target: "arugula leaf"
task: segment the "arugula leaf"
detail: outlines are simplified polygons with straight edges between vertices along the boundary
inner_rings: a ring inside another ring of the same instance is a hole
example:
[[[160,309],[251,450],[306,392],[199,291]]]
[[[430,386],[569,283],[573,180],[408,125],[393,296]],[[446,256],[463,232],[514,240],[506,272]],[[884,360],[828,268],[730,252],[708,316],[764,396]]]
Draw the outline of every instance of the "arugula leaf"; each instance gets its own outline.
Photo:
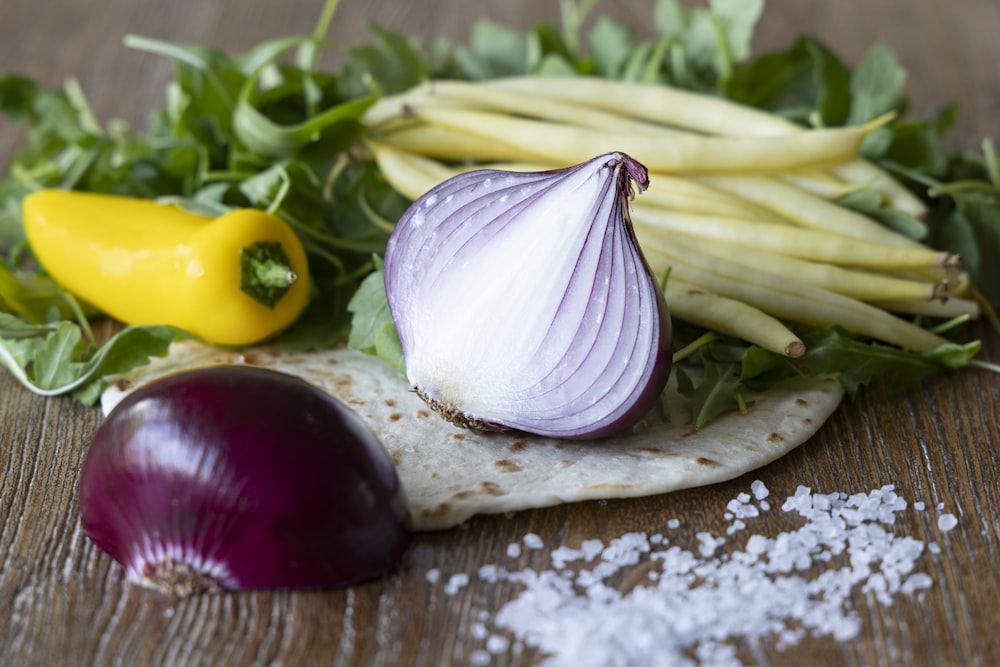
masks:
[[[49,322],[74,319],[78,314],[82,316],[95,314],[92,309],[80,305],[67,293],[46,275],[19,270],[0,260],[0,313],[15,314],[23,316],[29,323],[39,324]]]
[[[853,399],[861,388],[880,378],[887,378],[895,391],[900,391],[931,375],[964,367],[970,364],[982,345],[978,340],[967,344],[946,344],[925,353],[915,353],[877,343],[868,343],[854,339],[840,327],[825,327],[803,334],[802,339],[806,346],[806,353],[801,358],[791,359],[754,346],[749,347],[743,360],[741,379],[750,386],[766,386],[786,378],[800,376],[815,377],[825,375],[835,375],[848,396]]]
[[[996,308],[1000,301],[1000,263],[996,262],[1000,254],[1000,196],[996,196],[993,202],[987,202],[965,199],[957,201],[954,208],[943,222],[939,224],[932,237],[932,241],[939,247],[946,248],[959,253],[963,258],[965,270],[969,272],[985,299]]]
[[[399,371],[405,373],[402,351],[395,326],[389,311],[380,260],[376,270],[365,279],[349,303],[348,308],[354,315],[348,344],[351,348],[377,356],[387,361]]]
[[[69,321],[63,321],[53,324],[33,325],[7,313],[0,313],[0,362],[26,387],[43,396],[52,396],[70,393],[86,404],[93,404],[100,395],[104,385],[103,377],[125,371],[147,363],[150,357],[166,355],[170,343],[182,336],[175,328],[158,326],[128,328],[120,332],[97,350],[83,342],[81,328]]]
[[[596,73],[606,78],[619,78],[634,49],[633,32],[630,26],[619,20],[603,16],[597,19],[594,27],[588,35],[588,42]]]
[[[338,92],[343,99],[365,98],[373,95],[385,95],[401,92],[429,78],[432,74],[426,59],[415,41],[376,26],[371,26],[372,40],[351,50],[349,60],[344,66],[338,84]]]
[[[890,50],[883,44],[877,44],[868,51],[860,64],[851,76],[850,87],[851,105],[846,124],[859,125],[891,111],[899,110],[905,101],[904,90],[907,74]]]
[[[850,107],[850,70],[835,54],[810,36],[802,36],[787,49],[764,54],[749,62],[740,64],[725,89],[726,96],[740,102],[777,113],[806,126],[817,118],[825,125],[842,125],[846,120]]]
[[[654,6],[654,22],[660,34],[670,45],[670,81],[685,88],[707,91],[725,87],[733,74],[735,64],[749,57],[753,31],[763,11],[763,0],[711,0],[709,8],[686,9],[676,0],[658,0]]]
[[[737,371],[739,367],[738,363],[732,362],[724,364],[708,362],[704,364],[704,373],[697,385],[682,367],[676,367],[679,393],[691,401],[692,424],[695,429],[700,429],[712,422],[723,414],[747,408],[740,400],[742,384]]]
[[[454,53],[455,64],[462,77],[471,80],[480,80],[505,76],[523,75],[531,71],[541,60],[542,51],[537,35],[531,32],[524,34],[492,21],[480,21],[474,25],[468,46],[459,46]]]

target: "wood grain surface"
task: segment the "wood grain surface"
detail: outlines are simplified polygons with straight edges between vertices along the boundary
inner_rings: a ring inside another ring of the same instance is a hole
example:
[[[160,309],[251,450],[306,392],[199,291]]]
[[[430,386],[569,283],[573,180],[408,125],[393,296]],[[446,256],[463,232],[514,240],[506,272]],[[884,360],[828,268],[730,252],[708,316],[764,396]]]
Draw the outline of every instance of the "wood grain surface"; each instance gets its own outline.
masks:
[[[694,550],[697,532],[725,533],[725,504],[760,478],[780,500],[803,484],[819,492],[864,492],[891,483],[908,500],[927,502],[928,512],[906,512],[892,530],[941,547],[920,557],[917,568],[933,578],[932,588],[917,595],[898,595],[889,606],[860,591],[851,598],[863,626],[859,637],[843,643],[821,636],[782,650],[774,641],[737,644],[747,665],[999,665],[1000,564],[1000,376],[971,370],[932,380],[899,397],[877,388],[842,406],[812,440],[779,461],[725,484],[638,500],[584,503],[505,516],[479,517],[452,531],[420,535],[399,570],[385,578],[346,590],[319,592],[262,592],[198,596],[180,601],[126,584],[119,567],[82,537],[75,489],[85,446],[101,419],[98,412],[65,399],[41,399],[22,389],[7,373],[0,373],[0,665],[467,665],[483,646],[472,627],[518,594],[517,585],[472,581],[454,596],[426,580],[428,570],[473,574],[480,565],[502,562],[518,568],[547,567],[549,549],[595,537],[607,541],[629,531],[661,532],[668,517],[683,519],[673,541]],[[0,72],[21,72],[55,85],[71,75],[80,80],[100,118],[121,117],[141,125],[149,109],[160,104],[171,67],[160,59],[125,50],[121,37],[130,32],[239,51],[269,37],[311,31],[321,0],[278,2],[253,0],[6,0],[0,6]],[[800,32],[814,33],[852,64],[877,40],[888,44],[910,73],[908,88],[914,112],[924,114],[954,100],[961,103],[961,118],[953,137],[954,144],[974,148],[983,136],[995,135],[1000,111],[1000,4],[992,0],[770,0],[756,38],[758,50],[788,45]],[[519,28],[559,17],[557,0],[408,0],[342,0],[333,35],[352,44],[362,39],[369,21],[419,36],[465,38],[474,19],[488,17]],[[647,25],[649,2],[603,1],[597,9]],[[493,656],[491,665],[539,664],[544,656],[529,647]],[[982,324],[965,333],[985,339],[984,359],[1000,363],[1000,338]],[[21,130],[0,119],[0,162],[5,162],[21,138]],[[547,547],[508,560],[507,545],[537,532]],[[769,535],[787,529],[788,518],[775,511],[757,518],[753,530]],[[960,519],[953,531],[937,529],[937,503]],[[627,571],[613,581],[624,587],[635,584]]]

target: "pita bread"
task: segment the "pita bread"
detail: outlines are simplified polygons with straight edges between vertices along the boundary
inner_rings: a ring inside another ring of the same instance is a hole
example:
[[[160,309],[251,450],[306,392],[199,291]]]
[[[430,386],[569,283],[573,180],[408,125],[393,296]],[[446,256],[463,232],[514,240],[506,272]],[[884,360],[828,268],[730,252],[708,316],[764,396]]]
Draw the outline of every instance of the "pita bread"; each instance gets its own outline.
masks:
[[[668,417],[657,408],[628,433],[598,441],[561,441],[522,434],[480,434],[458,428],[431,411],[408,387],[406,379],[384,361],[352,350],[340,349],[304,354],[280,354],[276,349],[263,347],[237,351],[217,349],[191,342],[174,343],[168,356],[112,380],[101,401],[105,415],[131,390],[162,375],[195,367],[216,364],[248,364],[265,367],[302,377],[348,404],[370,425],[395,463],[408,498],[416,530],[448,529],[479,513],[501,513],[587,500],[646,496],[724,481],[765,465],[809,439],[838,405],[843,393],[835,379],[798,380],[750,397],[754,404],[746,414],[728,414],[697,432],[690,426],[685,400],[677,393],[672,379],[667,391]]]

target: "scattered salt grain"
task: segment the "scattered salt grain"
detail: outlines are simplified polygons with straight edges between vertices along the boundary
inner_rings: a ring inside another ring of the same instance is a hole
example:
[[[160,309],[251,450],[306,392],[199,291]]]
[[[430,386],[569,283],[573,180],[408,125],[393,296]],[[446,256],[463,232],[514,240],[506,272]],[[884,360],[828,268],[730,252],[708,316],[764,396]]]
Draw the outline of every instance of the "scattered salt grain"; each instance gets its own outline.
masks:
[[[469,654],[470,665],[488,665],[496,655],[521,652],[528,645],[546,656],[544,667],[662,664],[713,667],[741,666],[735,640],[745,639],[751,646],[769,638],[780,651],[815,635],[847,642],[861,633],[862,621],[852,602],[856,591],[868,595],[874,604],[891,605],[895,595],[914,595],[933,587],[932,577],[915,569],[923,552],[938,554],[941,547],[892,533],[892,523],[909,505],[890,484],[866,493],[816,493],[802,485],[780,505],[783,512],[797,516],[786,531],[773,535],[751,533],[733,543],[707,532],[696,533],[695,549],[684,549],[662,535],[631,532],[606,543],[589,539],[576,548],[561,546],[549,552],[551,569],[510,571],[502,565],[486,565],[478,569],[480,581],[519,583],[522,592],[492,615],[481,611],[470,633],[485,646]],[[767,487],[759,479],[727,504],[728,536],[746,530],[749,521],[769,510]],[[620,578],[636,568],[649,569],[626,593],[618,589]],[[470,582],[466,575],[451,575],[444,589],[451,596]],[[940,514],[937,527],[950,531],[959,520],[952,514]],[[522,544],[529,549],[543,548],[539,535],[527,534]],[[437,582],[441,573],[434,569],[427,574],[428,582]],[[669,519],[667,528],[679,528],[678,519]],[[508,548],[507,555],[515,559],[521,551]],[[911,505],[920,512],[926,504],[918,502]]]
[[[926,504],[922,501],[916,501],[913,506],[916,510],[920,511],[924,511],[926,508]]]
[[[491,635],[487,641],[486,645],[487,651],[494,654],[498,654],[506,652],[510,644],[509,640],[507,638],[500,635]]]
[[[467,574],[460,573],[451,575],[447,582],[444,590],[447,595],[454,595],[461,589],[468,585],[469,581],[469,577]]]
[[[677,529],[680,525],[680,521],[676,517],[668,520],[666,524],[669,529]]]
[[[436,568],[431,568],[433,569],[428,570],[425,576],[427,582],[432,584],[436,583],[439,579],[441,574],[440,570]]]
[[[699,547],[699,553],[706,558],[710,557],[714,554],[718,547],[724,543],[724,539],[714,537],[711,533],[705,532],[700,532],[695,535],[700,544]]]
[[[958,519],[952,514],[946,513],[939,516],[937,522],[938,528],[942,531],[950,531],[957,525]]]
[[[540,537],[536,534],[532,533],[527,533],[523,538],[523,542],[525,546],[530,549],[542,549],[544,546],[543,542]]]
[[[519,543],[512,543],[508,545],[506,552],[508,557],[513,558],[518,558],[521,554],[521,549]]]
[[[484,624],[480,622],[476,622],[471,627],[471,633],[474,638],[481,641],[487,638],[490,634],[488,630]]]

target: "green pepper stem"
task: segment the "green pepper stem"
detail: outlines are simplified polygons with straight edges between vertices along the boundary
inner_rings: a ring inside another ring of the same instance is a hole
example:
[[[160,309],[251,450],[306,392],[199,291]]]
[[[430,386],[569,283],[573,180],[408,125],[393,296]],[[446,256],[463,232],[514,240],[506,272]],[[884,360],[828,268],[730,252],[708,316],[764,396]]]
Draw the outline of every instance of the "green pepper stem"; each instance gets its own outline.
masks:
[[[252,298],[269,308],[273,309],[298,278],[279,242],[258,242],[240,249],[241,280],[240,289]]]

